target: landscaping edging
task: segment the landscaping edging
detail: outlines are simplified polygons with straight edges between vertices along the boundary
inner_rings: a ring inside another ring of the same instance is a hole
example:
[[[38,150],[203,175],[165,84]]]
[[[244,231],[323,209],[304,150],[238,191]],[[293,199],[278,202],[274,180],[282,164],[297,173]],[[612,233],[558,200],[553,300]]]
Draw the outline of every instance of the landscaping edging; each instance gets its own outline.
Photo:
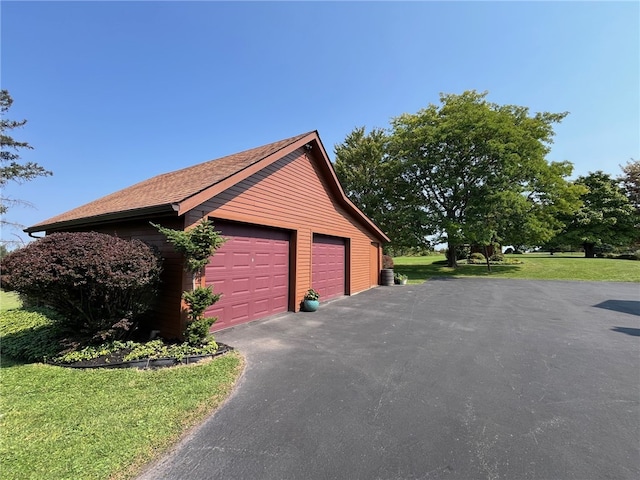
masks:
[[[154,359],[147,358],[123,362],[109,363],[104,363],[89,365],[80,365],[72,363],[68,364],[52,364],[61,367],[77,369],[88,369],[105,368],[109,369],[118,368],[159,369],[179,365],[184,365],[197,363],[205,359],[215,357],[234,350],[232,347],[218,342],[219,347],[216,352],[211,354],[186,356],[181,358],[169,357]]]

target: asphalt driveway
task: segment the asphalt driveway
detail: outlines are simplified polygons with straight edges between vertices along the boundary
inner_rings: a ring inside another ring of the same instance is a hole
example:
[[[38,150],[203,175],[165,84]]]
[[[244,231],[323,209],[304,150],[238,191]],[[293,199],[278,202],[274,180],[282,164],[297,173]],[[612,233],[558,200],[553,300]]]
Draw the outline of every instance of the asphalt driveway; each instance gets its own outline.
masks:
[[[443,279],[417,285],[382,287],[323,305],[317,313],[289,314],[220,332],[216,338],[239,349],[247,358],[247,368],[234,394],[223,407],[140,479],[541,479],[640,479],[640,288],[639,284],[469,279]]]

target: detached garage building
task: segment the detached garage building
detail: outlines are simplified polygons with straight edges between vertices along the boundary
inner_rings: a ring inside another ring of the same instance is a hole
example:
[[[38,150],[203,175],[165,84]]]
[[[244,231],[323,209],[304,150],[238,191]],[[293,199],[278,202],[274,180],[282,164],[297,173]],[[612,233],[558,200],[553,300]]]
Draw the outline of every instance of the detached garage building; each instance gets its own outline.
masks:
[[[378,285],[381,266],[382,246],[389,238],[346,197],[319,137],[315,131],[152,178],[28,228],[25,232],[95,231],[142,240],[157,247],[165,259],[162,288],[156,312],[157,326],[166,337],[178,337],[184,329],[185,319],[180,293],[191,288],[191,279],[183,270],[182,259],[149,222],[158,223],[173,229],[189,229],[203,218],[210,218],[227,241],[214,255],[203,276],[203,282],[214,287],[214,292],[222,293],[222,299],[208,310],[207,315],[219,317],[212,330],[217,330],[285,311],[298,311],[305,292],[312,287],[319,291],[322,300],[356,293]]]

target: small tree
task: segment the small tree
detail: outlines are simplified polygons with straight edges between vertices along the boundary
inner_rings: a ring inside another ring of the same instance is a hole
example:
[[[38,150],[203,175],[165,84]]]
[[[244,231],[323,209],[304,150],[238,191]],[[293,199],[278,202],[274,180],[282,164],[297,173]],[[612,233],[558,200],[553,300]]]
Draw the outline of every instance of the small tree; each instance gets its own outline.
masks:
[[[0,190],[4,188],[9,181],[20,183],[32,180],[40,176],[51,176],[52,172],[33,162],[21,162],[19,151],[23,149],[29,150],[34,148],[29,143],[16,140],[10,135],[8,131],[25,126],[27,120],[16,121],[4,118],[14,101],[7,90],[1,89],[0,95]],[[0,215],[4,216],[10,206],[30,204],[24,201],[7,197],[1,193],[0,198]],[[5,225],[10,224],[2,217],[0,224]]]
[[[188,343],[195,345],[213,342],[213,337],[208,331],[217,319],[217,317],[204,317],[205,310],[220,299],[221,294],[214,294],[211,287],[196,286],[201,280],[204,267],[209,263],[210,258],[214,253],[226,240],[215,229],[213,224],[210,220],[206,219],[200,222],[193,228],[187,231],[170,229],[156,224],[151,224],[160,231],[174,247],[176,251],[185,257],[185,270],[192,274],[192,290],[183,292],[182,298],[187,305],[187,314],[188,322],[184,335]]]

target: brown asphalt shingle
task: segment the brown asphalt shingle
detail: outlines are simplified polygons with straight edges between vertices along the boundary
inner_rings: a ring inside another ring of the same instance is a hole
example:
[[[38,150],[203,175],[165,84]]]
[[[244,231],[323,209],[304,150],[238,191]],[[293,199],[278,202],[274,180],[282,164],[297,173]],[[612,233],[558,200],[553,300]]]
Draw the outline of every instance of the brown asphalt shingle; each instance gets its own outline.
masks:
[[[159,175],[101,198],[29,227],[28,231],[40,231],[51,225],[109,214],[118,213],[178,203],[212,186],[221,181],[314,132],[308,132],[300,135],[269,144],[172,172]]]

